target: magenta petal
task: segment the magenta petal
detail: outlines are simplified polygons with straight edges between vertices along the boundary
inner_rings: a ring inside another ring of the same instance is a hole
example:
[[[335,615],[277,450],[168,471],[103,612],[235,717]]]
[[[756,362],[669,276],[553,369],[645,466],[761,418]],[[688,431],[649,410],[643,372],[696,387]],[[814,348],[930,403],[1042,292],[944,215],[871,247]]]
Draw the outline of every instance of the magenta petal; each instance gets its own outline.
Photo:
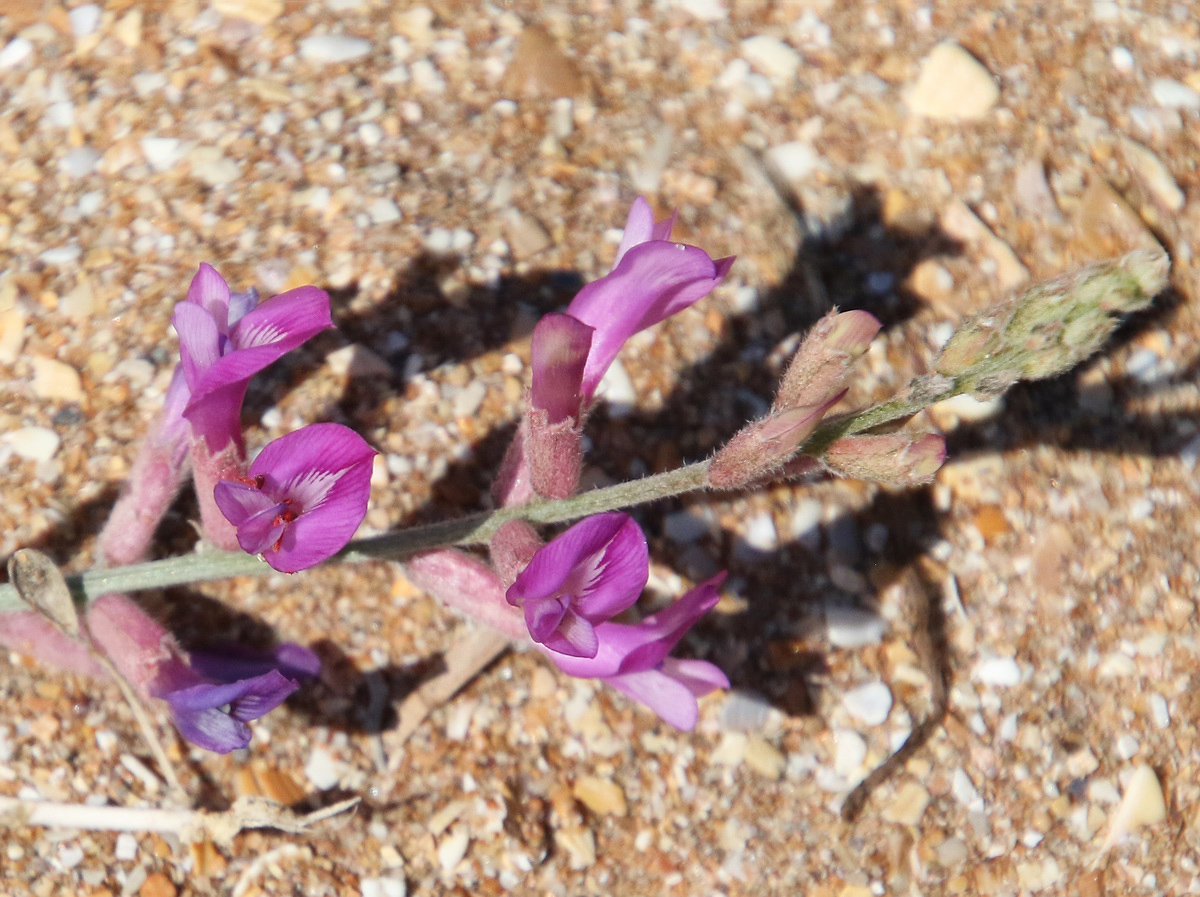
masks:
[[[298,688],[298,684],[284,676],[275,669],[263,675],[224,685],[199,684],[160,695],[168,702],[176,725],[187,740],[203,748],[223,753],[246,747],[250,739],[249,729],[243,723],[258,718],[276,707]]]
[[[265,446],[251,464],[249,471],[250,477],[263,476],[266,490],[282,490],[290,493],[298,484],[302,485],[316,472],[335,473],[366,464],[369,482],[369,466],[376,453],[364,439],[348,427],[331,423],[320,423],[307,426],[278,438]]]
[[[298,346],[320,332],[333,326],[330,314],[330,301],[327,293],[315,287],[305,286],[282,293],[261,303],[238,320],[230,334],[234,347],[239,350],[270,345],[281,347],[280,355]]]
[[[583,381],[584,396],[590,398],[603,375],[630,336],[682,310],[707,295],[728,272],[733,259],[725,259],[715,262],[703,250],[693,246],[662,241],[650,241],[632,247],[610,274],[585,286],[567,308],[567,313],[596,329]]]
[[[530,635],[535,642],[545,643],[562,622],[567,612],[566,601],[552,597],[529,599],[524,601],[523,611],[527,627]]]
[[[261,491],[247,484],[228,480],[219,482],[214,489],[214,499],[218,507],[229,522],[235,526],[241,526],[244,521],[267,508],[275,507],[276,503]]]
[[[604,679],[608,684],[652,710],[664,721],[683,731],[692,731],[700,715],[696,697],[686,685],[660,670],[652,669],[644,671],[612,677]]]
[[[281,540],[284,530],[284,525],[281,521],[281,514],[287,510],[287,505],[280,503],[265,508],[236,524],[238,544],[247,553],[256,555],[265,553]]]
[[[614,268],[618,265],[628,250],[633,247],[654,238],[654,221],[652,209],[644,197],[638,196],[632,204],[614,261]]]
[[[587,657],[563,653],[551,650],[549,645],[540,646],[549,659],[561,670],[568,675],[579,678],[600,678],[618,675],[622,664],[629,651],[642,643],[643,635],[636,626],[610,622],[594,626],[597,642],[596,654]]]
[[[188,303],[179,303],[172,314],[172,323],[180,338],[180,365],[189,388],[195,389],[204,373],[211,369],[221,356],[220,345],[221,338],[217,321],[200,305]]]
[[[589,658],[594,657],[598,650],[599,645],[598,636],[593,625],[568,609],[564,616],[560,625],[548,635],[544,642],[546,648],[558,654],[576,657]]]
[[[666,658],[692,626],[719,602],[718,590],[725,578],[725,573],[721,573],[690,590],[672,605],[661,611],[642,620],[638,628],[642,630],[643,643],[630,650],[621,665],[621,672],[629,672],[654,668]]]
[[[531,363],[532,371],[531,406],[545,411],[548,423],[555,424],[568,418],[578,418],[583,400],[581,389],[582,379],[592,340],[593,328],[566,314],[548,314],[541,319],[534,330],[531,343]]]
[[[538,551],[524,571],[518,576],[508,595],[511,603],[555,595],[568,588],[572,599],[579,599],[589,608],[588,617],[595,623],[629,607],[636,602],[648,578],[648,556],[644,537],[634,521],[625,514],[610,512],[591,516],[577,523]]]
[[[197,305],[209,314],[222,332],[226,331],[228,325],[230,304],[230,290],[226,281],[212,266],[206,263],[201,263],[189,286],[186,301]]]
[[[685,685],[695,696],[700,697],[718,689],[730,689],[730,682],[727,675],[717,666],[709,662],[696,659],[681,659],[669,657],[663,661],[660,668],[663,672]]]

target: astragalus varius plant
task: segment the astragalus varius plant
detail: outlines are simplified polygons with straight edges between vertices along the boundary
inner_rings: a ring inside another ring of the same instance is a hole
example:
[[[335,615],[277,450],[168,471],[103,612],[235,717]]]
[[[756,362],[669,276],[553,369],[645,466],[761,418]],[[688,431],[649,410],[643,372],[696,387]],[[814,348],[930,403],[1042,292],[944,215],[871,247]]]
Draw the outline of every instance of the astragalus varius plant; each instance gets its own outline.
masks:
[[[673,219],[655,221],[647,201],[633,203],[611,272],[584,287],[563,312],[545,315],[532,333],[530,381],[522,420],[493,484],[494,507],[465,518],[351,541],[366,514],[374,449],[352,429],[315,421],[248,454],[240,423],[242,402],[251,377],[334,322],[327,293],[305,286],[260,302],[256,292],[235,293],[213,267],[202,263],[171,318],[179,339],[179,362],[163,407],[146,432],[131,473],[98,540],[101,567],[68,578],[80,616],[66,622],[11,585],[0,590],[0,642],[54,666],[100,676],[121,676],[132,689],[169,713],[183,738],[203,748],[224,752],[248,746],[250,721],[274,708],[320,668],[314,654],[290,644],[258,657],[232,645],[225,653],[188,656],[170,633],[127,595],[135,590],[279,571],[293,575],[319,564],[387,560],[404,563],[408,578],[441,602],[538,651],[566,676],[601,679],[680,730],[696,726],[700,697],[730,685],[722,669],[678,650],[688,630],[717,604],[725,575],[700,582],[653,615],[639,617],[636,608],[650,572],[646,538],[624,508],[691,491],[750,489],[783,478],[831,474],[903,488],[931,481],[946,456],[942,435],[902,426],[916,411],[961,394],[995,395],[1022,379],[1042,378],[1066,371],[1099,349],[1125,314],[1146,306],[1167,281],[1164,255],[1139,252],[1039,286],[963,322],[931,366],[895,396],[864,409],[835,412],[881,324],[865,311],[828,312],[800,342],[766,414],[737,431],[712,457],[652,477],[580,492],[584,437],[600,381],[629,337],[704,299],[727,275],[734,261],[672,239]],[[146,563],[159,521],[189,480],[196,491],[205,551]]]

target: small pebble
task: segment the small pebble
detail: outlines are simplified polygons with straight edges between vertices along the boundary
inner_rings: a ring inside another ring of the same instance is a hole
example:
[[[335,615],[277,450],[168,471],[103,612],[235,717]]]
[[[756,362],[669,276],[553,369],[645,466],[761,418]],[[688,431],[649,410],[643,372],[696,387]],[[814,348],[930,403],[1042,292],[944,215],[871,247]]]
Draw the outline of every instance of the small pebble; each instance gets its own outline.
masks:
[[[7,68],[13,68],[19,65],[31,56],[34,48],[32,42],[23,37],[14,37],[0,52],[0,69]]]
[[[1149,696],[1149,701],[1152,718],[1156,727],[1160,729],[1166,729],[1170,726],[1171,719],[1167,701],[1161,694],[1154,693]]]
[[[31,388],[36,398],[77,403],[82,401],[84,397],[80,375],[73,367],[57,360],[43,357],[33,357],[32,362],[34,373]]]
[[[437,855],[439,864],[444,872],[452,872],[465,857],[469,844],[469,835],[466,827],[460,825],[454,829],[437,844]]]
[[[748,738],[744,760],[745,764],[757,773],[767,778],[777,780],[781,778],[787,763],[786,756],[767,741],[756,735],[752,735]]]
[[[779,84],[785,86],[790,85],[795,79],[802,61],[800,54],[784,41],[770,35],[756,35],[740,41],[741,56],[755,68]]]
[[[594,814],[624,816],[628,810],[623,789],[612,780],[593,776],[584,776],[575,782],[572,791],[574,797]]]
[[[620,359],[616,359],[605,373],[596,391],[596,395],[607,403],[609,414],[615,418],[628,417],[636,407],[637,393],[633,383]]]
[[[136,858],[138,851],[138,845],[137,838],[131,833],[126,832],[118,835],[114,850],[114,858],[120,861],[131,861]]]
[[[803,182],[822,167],[822,160],[811,143],[800,141],[793,141],[770,148],[766,154],[766,159],[787,182],[794,185]]]
[[[1,437],[14,453],[27,460],[38,462],[49,461],[58,451],[62,441],[56,432],[47,428],[34,426],[21,428],[8,433]]]
[[[1156,102],[1164,108],[1193,110],[1200,109],[1200,92],[1181,82],[1167,78],[1157,78],[1150,85],[1151,94]]]
[[[763,512],[753,516],[746,521],[742,534],[742,538],[747,545],[758,551],[767,552],[775,550],[779,543],[778,535],[772,514],[768,512]]]
[[[142,138],[139,143],[144,156],[152,168],[158,171],[167,171],[174,167],[183,155],[183,147],[181,142],[178,138],[148,136]]]
[[[910,782],[904,784],[898,788],[891,802],[883,808],[881,815],[884,820],[903,825],[915,825],[919,823],[931,799],[928,790],[917,783]]]
[[[972,678],[981,683],[995,687],[1010,687],[1020,684],[1022,676],[1021,670],[1015,659],[1007,657],[991,657],[978,660],[972,670]]]
[[[97,151],[87,146],[73,149],[64,156],[61,162],[61,169],[71,177],[76,178],[85,177],[93,172],[101,157]]]
[[[881,642],[888,629],[887,621],[874,611],[856,607],[834,606],[826,606],[824,611],[827,634],[830,644],[837,648],[855,649],[877,644]]]
[[[335,787],[340,780],[342,775],[342,764],[338,762],[330,752],[321,747],[314,747],[311,752],[304,768],[305,775],[314,787],[323,791]]]
[[[891,710],[893,699],[889,687],[881,682],[866,684],[850,690],[842,696],[843,707],[851,716],[869,726],[876,726],[885,722]]]
[[[1102,846],[1102,853],[1117,844],[1127,835],[1142,827],[1163,821],[1166,817],[1166,804],[1161,785],[1154,770],[1149,765],[1139,765],[1130,778],[1120,803],[1112,818],[1109,829]]]
[[[848,780],[852,780],[859,776],[866,760],[868,748],[866,742],[861,735],[853,730],[843,728],[833,730],[834,750],[833,766],[836,773],[841,777]]]
[[[96,4],[86,4],[74,8],[67,12],[73,35],[77,39],[83,38],[95,33],[99,25],[101,17],[101,8]]]
[[[544,27],[532,25],[523,30],[517,40],[512,61],[504,75],[503,86],[509,97],[528,98],[542,98],[577,97],[585,92],[586,84],[572,57],[561,49],[553,36]]]
[[[923,61],[916,80],[906,97],[909,108],[916,114],[938,120],[961,121],[983,118],[999,100],[999,89],[990,72],[970,53],[952,40],[937,45]]]
[[[372,45],[368,40],[345,35],[316,35],[302,39],[299,43],[299,50],[301,57],[311,62],[324,63],[338,63],[351,61],[362,58],[370,53]]]

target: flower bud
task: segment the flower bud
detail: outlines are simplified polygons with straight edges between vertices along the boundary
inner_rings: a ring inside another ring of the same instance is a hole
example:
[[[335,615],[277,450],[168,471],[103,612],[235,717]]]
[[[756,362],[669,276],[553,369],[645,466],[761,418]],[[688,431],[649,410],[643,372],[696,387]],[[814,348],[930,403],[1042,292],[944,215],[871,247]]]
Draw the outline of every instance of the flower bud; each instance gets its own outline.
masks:
[[[831,312],[818,321],[802,342],[781,380],[772,409],[778,411],[785,409],[819,405],[835,393],[842,391],[850,363],[866,351],[882,326],[876,318],[867,312],[858,310],[841,313]]]
[[[940,435],[928,434],[915,437],[910,433],[899,432],[888,434],[851,436],[835,441],[821,458],[832,472],[845,477],[876,482],[898,487],[914,486],[930,482],[945,460],[946,453],[945,440]]]

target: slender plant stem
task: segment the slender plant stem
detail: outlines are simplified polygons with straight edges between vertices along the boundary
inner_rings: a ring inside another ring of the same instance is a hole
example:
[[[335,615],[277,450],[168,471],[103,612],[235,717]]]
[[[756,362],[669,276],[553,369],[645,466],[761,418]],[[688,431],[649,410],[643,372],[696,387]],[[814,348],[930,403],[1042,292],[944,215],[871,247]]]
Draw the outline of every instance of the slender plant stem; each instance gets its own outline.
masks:
[[[371,560],[401,560],[416,553],[441,547],[485,544],[501,525],[517,518],[540,524],[558,523],[705,488],[708,461],[703,461],[664,473],[592,491],[558,501],[540,501],[354,541],[327,563],[356,563]],[[276,572],[259,558],[241,552],[205,551],[189,555],[121,567],[95,570],[67,577],[67,583],[78,602],[85,604],[108,592],[127,592],[245,576],[262,577]],[[11,585],[0,585],[0,612],[25,608]]]

